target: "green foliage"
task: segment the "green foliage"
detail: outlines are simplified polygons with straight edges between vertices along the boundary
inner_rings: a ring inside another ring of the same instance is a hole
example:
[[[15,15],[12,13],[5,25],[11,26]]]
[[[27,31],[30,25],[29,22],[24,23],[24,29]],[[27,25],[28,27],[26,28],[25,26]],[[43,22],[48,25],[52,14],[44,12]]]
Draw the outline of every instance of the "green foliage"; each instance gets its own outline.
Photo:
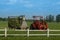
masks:
[[[60,22],[60,14],[56,16],[56,22]]]
[[[4,18],[0,17],[0,21],[7,21],[8,19],[9,18]]]

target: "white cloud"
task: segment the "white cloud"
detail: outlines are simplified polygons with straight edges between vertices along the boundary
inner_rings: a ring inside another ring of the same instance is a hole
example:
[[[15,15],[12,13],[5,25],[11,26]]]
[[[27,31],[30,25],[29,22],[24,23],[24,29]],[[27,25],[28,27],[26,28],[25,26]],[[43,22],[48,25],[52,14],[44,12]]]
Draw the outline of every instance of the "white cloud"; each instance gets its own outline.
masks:
[[[25,4],[24,6],[30,8],[34,6],[31,4]]]
[[[60,2],[54,2],[56,3],[52,3],[52,5],[60,5]]]
[[[6,3],[8,4],[14,4],[18,1],[16,0],[8,0],[10,1]]]
[[[0,2],[0,4],[4,4],[9,5],[14,4],[18,1],[16,0],[4,0]]]
[[[33,4],[29,2],[31,1],[21,0],[20,0],[20,3],[24,5],[24,7],[29,7],[27,8],[33,7]]]
[[[17,3],[18,5],[20,3],[21,4],[25,7],[33,7],[33,5],[30,1],[26,0],[4,0],[6,1],[2,0],[5,1],[0,4],[9,5],[13,5]]]
[[[19,0],[21,4],[22,3],[31,3],[29,1],[21,0]]]
[[[55,3],[58,4],[60,4],[60,2]]]

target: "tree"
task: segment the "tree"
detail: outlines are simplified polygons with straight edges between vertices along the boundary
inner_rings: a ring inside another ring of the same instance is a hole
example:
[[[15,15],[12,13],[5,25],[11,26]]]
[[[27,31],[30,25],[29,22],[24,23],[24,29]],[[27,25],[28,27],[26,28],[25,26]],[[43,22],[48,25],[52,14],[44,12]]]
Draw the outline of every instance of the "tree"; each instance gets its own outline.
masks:
[[[50,17],[46,16],[45,21],[47,21],[48,23],[49,18]]]
[[[60,15],[59,13],[56,17],[56,22],[60,22]]]
[[[7,21],[8,19],[9,18],[4,18],[0,17],[0,21]]]
[[[0,21],[2,21],[2,17],[0,17]]]
[[[50,16],[46,16],[46,21],[51,22],[55,21],[54,20],[54,16],[52,15],[48,15]]]
[[[7,21],[7,18],[2,18],[2,21]]]

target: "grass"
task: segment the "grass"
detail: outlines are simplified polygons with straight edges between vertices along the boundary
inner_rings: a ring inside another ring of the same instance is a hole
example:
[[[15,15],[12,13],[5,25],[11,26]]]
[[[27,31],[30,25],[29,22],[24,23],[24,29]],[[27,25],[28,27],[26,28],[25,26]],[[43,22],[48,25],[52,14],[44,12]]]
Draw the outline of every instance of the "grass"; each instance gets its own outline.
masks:
[[[32,36],[32,37],[26,37],[26,36],[9,36],[9,37],[6,37],[6,38],[2,36],[0,37],[0,40],[60,40],[60,36],[50,36],[50,37],[47,37],[47,36]],[[56,23],[56,22],[50,22],[50,23],[48,23],[48,27],[49,27],[49,29],[60,29],[60,23]],[[8,27],[8,22],[7,21],[0,21],[0,28],[5,28],[5,27]],[[8,31],[8,33],[12,34],[11,33],[15,33],[16,34],[16,33],[19,33],[20,34],[25,32],[15,32],[15,31],[14,32],[12,31],[12,32]],[[30,25],[32,22],[27,22],[28,26],[30,26]],[[35,33],[35,34],[40,32],[30,32],[30,33]],[[51,33],[60,33],[60,32],[51,32]],[[4,33],[4,32],[0,32],[0,33]],[[26,33],[26,32],[25,33]]]
[[[3,28],[8,27],[8,22],[6,21],[0,21],[0,28]]]
[[[60,29],[60,21],[59,23],[55,22],[52,22],[48,23],[49,30],[50,29]]]
[[[0,37],[0,40],[60,40],[60,37],[53,36],[51,37],[10,37],[4,38],[6,37]]]

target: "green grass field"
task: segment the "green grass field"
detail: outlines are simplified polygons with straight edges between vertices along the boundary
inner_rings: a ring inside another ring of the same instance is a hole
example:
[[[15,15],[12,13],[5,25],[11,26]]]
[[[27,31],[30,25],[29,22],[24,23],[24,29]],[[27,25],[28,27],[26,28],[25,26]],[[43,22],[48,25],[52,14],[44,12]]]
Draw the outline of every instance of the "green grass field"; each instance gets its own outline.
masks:
[[[6,37],[2,36],[1,35],[0,40],[60,40],[60,36],[49,36],[51,37],[43,36],[33,36],[29,37],[23,36],[9,36],[5,38]],[[50,29],[60,29],[60,23],[52,22],[48,23],[49,30]],[[3,28],[8,27],[8,22],[6,21],[0,21],[0,28]],[[7,32],[11,34],[12,33],[16,33],[14,34],[18,33],[20,34],[21,33],[25,33],[23,32]],[[31,26],[29,25],[33,22],[27,22],[28,26]],[[30,32],[33,33],[40,33],[38,32]],[[60,32],[54,32],[55,33],[60,33]],[[0,32],[0,33],[4,33],[5,32]],[[53,33],[53,32],[52,32],[52,33]]]
[[[0,21],[0,28],[3,28],[8,27],[8,22],[6,21]]]

